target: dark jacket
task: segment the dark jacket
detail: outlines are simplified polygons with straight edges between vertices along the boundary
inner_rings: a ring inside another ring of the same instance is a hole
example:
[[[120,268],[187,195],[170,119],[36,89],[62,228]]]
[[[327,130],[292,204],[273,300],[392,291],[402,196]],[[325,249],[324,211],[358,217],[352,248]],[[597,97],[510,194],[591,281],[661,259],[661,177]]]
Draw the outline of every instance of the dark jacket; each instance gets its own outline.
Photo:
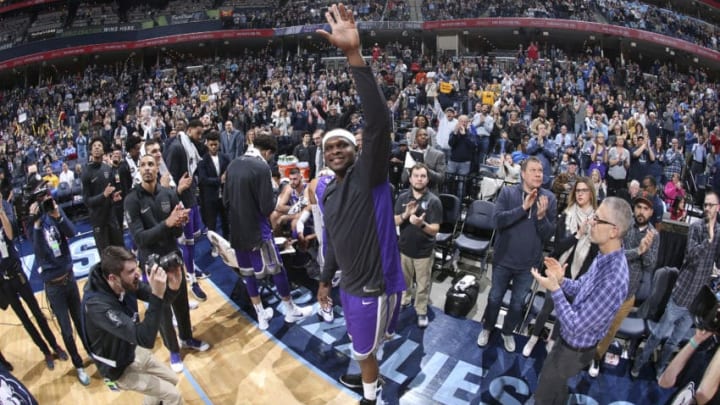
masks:
[[[454,162],[468,162],[472,160],[474,156],[476,146],[475,139],[476,137],[470,133],[469,128],[465,134],[453,131],[450,135],[448,143],[451,149],[450,160]]]
[[[68,239],[74,237],[76,232],[74,224],[67,218],[62,208],[58,207],[60,214],[60,219],[55,219],[46,214],[42,214],[40,227],[36,227],[33,222],[33,249],[35,253],[36,264],[43,269],[40,275],[44,283],[59,277],[68,272],[72,272],[72,259],[69,248]],[[57,251],[52,248],[51,243],[58,243]]]
[[[528,212],[522,208],[524,194],[522,183],[517,185],[502,188],[496,202],[493,220],[496,226],[494,246],[493,265],[516,270],[525,270],[535,267],[539,268],[542,263],[542,253],[544,245],[556,231],[557,209],[557,201],[551,191],[542,188],[538,189],[538,198]],[[543,195],[548,198],[548,207],[544,219],[537,219],[537,200]]]
[[[91,162],[86,165],[82,175],[82,190],[83,200],[89,211],[89,220],[93,226],[113,225],[117,227],[117,222],[115,218],[112,214],[113,199],[112,194],[106,198],[103,193],[108,184],[115,186],[115,180],[113,174],[113,169],[108,165],[104,163],[99,163]],[[116,187],[116,191],[121,191],[119,187]]]
[[[175,183],[178,184],[183,175],[186,173],[193,178],[191,186],[183,192],[180,198],[186,208],[190,208],[197,205],[197,196],[199,193],[198,184],[196,180],[195,173],[188,173],[188,157],[186,152],[180,139],[180,133],[169,144],[164,156],[165,163]]]
[[[209,153],[205,153],[197,168],[197,176],[199,181],[200,201],[200,205],[211,204],[216,204],[221,197],[220,193],[222,187],[220,177],[225,173],[230,162],[230,158],[224,153],[218,153],[218,161],[220,169],[220,173],[218,173]]]
[[[270,167],[261,157],[246,155],[233,160],[228,167],[225,186],[223,190],[223,201],[228,213],[230,232],[230,243],[235,250],[248,251],[253,249],[272,235],[268,218],[275,208],[276,200],[273,192]]]
[[[176,240],[182,233],[182,227],[168,227],[165,221],[179,201],[176,191],[157,185],[154,193],[149,193],[140,184],[134,187],[125,200],[125,208],[126,220],[133,239],[138,248],[138,258],[143,264],[149,254],[154,253],[162,256],[178,249]]]
[[[102,376],[111,380],[116,380],[121,377],[125,370],[134,360],[136,345],[149,349],[153,348],[163,313],[163,306],[169,306],[175,292],[168,290],[163,300],[152,294],[150,286],[146,283],[140,282],[138,290],[131,294],[124,294],[121,300],[110,287],[102,274],[100,262],[92,267],[84,291],[83,310],[85,333],[91,356]],[[139,321],[137,298],[149,303],[145,311],[143,320]]]

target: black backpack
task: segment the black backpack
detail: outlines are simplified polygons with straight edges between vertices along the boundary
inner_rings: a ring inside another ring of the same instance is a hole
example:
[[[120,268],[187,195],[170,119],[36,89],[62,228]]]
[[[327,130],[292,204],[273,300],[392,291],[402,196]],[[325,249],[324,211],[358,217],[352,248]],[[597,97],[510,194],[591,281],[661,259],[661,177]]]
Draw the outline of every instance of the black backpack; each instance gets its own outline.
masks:
[[[451,316],[461,318],[467,316],[475,304],[479,293],[479,285],[475,276],[467,274],[462,274],[453,280],[453,284],[448,290],[446,294],[446,299],[444,309],[445,313]]]

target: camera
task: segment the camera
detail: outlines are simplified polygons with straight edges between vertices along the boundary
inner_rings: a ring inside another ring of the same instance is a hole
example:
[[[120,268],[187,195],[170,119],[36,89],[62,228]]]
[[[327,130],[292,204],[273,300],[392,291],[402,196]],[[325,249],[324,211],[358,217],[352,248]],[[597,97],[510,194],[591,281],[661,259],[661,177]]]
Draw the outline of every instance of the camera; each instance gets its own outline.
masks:
[[[29,179],[27,183],[23,188],[23,202],[26,207],[28,207],[32,204],[41,200],[44,196],[48,195],[49,187],[48,189],[47,181],[43,180],[37,180],[34,176]]]
[[[52,198],[45,198],[40,204],[40,212],[43,214],[49,213],[55,210],[56,205],[54,199]]]
[[[692,314],[696,328],[716,333],[720,333],[720,301],[718,295],[720,295],[720,291],[714,289],[707,285],[704,285],[689,308],[689,312]],[[717,284],[717,278],[713,284]]]
[[[181,267],[183,264],[183,260],[176,252],[172,252],[168,254],[161,257],[160,255],[156,254],[152,254],[148,256],[147,261],[147,269],[148,271],[156,264],[165,270],[172,268]]]

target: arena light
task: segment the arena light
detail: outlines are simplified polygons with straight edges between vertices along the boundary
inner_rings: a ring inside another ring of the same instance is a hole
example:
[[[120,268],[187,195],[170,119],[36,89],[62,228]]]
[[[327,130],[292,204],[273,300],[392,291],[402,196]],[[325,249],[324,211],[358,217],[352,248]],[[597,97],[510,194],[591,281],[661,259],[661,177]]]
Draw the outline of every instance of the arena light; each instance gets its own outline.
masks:
[[[547,31],[543,31],[542,35],[546,37],[549,36],[549,32]]]
[[[694,63],[698,63],[699,61],[698,57],[694,57],[693,60]]]
[[[634,47],[638,47],[637,46],[636,42],[630,42],[630,46],[634,48]]]

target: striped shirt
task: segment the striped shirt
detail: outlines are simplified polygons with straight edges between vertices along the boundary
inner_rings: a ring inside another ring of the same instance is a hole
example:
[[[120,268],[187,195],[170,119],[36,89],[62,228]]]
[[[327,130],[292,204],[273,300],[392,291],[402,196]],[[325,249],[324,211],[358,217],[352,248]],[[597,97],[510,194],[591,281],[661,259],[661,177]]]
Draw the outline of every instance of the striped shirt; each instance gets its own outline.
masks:
[[[628,291],[629,273],[626,257],[623,249],[618,249],[607,254],[598,253],[588,272],[576,280],[565,278],[560,288],[552,293],[557,315],[561,326],[560,333],[563,339],[570,345],[576,348],[588,348],[596,345],[598,341],[604,337],[617,311],[624,300]],[[575,297],[571,305],[566,297]]]

